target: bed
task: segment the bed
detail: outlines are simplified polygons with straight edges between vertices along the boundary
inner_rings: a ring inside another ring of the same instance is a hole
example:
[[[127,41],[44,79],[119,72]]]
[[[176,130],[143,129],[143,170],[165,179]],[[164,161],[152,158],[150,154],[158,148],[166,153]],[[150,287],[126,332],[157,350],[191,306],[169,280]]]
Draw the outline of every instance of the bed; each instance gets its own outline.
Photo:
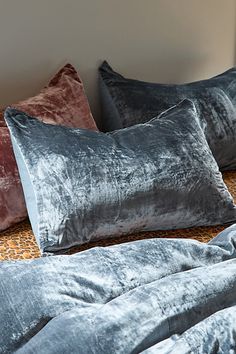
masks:
[[[191,239],[176,239],[157,238],[141,240],[107,247],[97,247],[69,256],[61,255],[17,262],[0,262],[0,295],[1,299],[0,316],[3,325],[0,332],[0,353],[30,354],[34,353],[51,354],[68,353],[95,354],[114,353],[118,354],[129,353],[181,354],[236,353],[235,333],[236,329],[236,223],[222,232],[207,244]]]
[[[40,257],[40,253],[31,228],[29,221],[26,220],[1,233],[0,238],[0,260],[32,259]],[[107,246],[125,242],[148,238],[162,237],[169,238],[191,238],[203,242],[208,242],[220,232],[225,229],[228,225],[218,225],[220,226],[208,227],[202,227],[180,230],[179,230],[148,232],[144,232],[136,234],[132,234],[122,237],[99,241],[95,243],[87,244],[74,248],[69,252],[70,254],[85,250],[92,247],[99,246]],[[236,201],[236,171],[231,172],[226,172],[223,174],[224,180],[230,192]]]
[[[236,276],[236,252],[235,248],[236,230],[236,207],[233,202],[236,198],[236,172],[225,172],[221,175],[200,126],[194,104],[187,99],[166,111],[169,119],[155,118],[149,122],[113,132],[118,143],[112,135],[80,129],[46,124],[14,108],[8,108],[5,113],[6,122],[13,137],[13,145],[19,169],[32,228],[28,219],[0,234],[0,315],[3,325],[0,332],[0,353],[83,353],[143,353],[180,354],[215,352],[221,353],[236,352]],[[161,189],[155,189],[155,180],[161,166],[163,178],[157,184]],[[108,199],[102,188],[114,185],[122,185],[119,189],[108,188]],[[155,230],[159,228],[165,231],[131,233],[135,230]],[[162,136],[171,137],[168,145],[167,139],[161,144]],[[162,149],[152,149],[157,140]],[[101,165],[104,155],[109,163]],[[102,156],[101,161],[89,157]],[[137,226],[133,227],[133,220],[137,220]],[[217,225],[196,227],[192,225]],[[26,181],[33,176],[31,184]],[[138,144],[132,144],[138,137]],[[25,156],[24,165],[20,159]],[[170,174],[168,167],[174,167]],[[107,180],[107,175],[115,177]]]

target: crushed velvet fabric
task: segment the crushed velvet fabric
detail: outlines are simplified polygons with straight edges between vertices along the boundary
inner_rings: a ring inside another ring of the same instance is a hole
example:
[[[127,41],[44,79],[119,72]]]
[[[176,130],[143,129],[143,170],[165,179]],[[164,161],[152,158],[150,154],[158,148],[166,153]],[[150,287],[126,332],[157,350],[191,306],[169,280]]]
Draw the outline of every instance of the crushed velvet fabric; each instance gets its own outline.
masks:
[[[187,98],[191,99],[195,103],[200,119],[201,126],[204,130],[207,140],[214,156],[218,164],[222,170],[231,170],[236,169],[236,68],[231,69],[218,76],[209,79],[191,83],[177,85],[149,83],[125,78],[121,75],[117,73],[109,66],[107,62],[104,62],[99,69],[100,75],[100,83],[103,113],[103,127],[105,131],[108,131],[145,122],[167,109],[176,104],[181,100]]]
[[[4,109],[1,109],[0,107],[0,127],[6,127],[6,124],[4,118]]]
[[[155,239],[138,241],[102,248],[95,248],[70,256],[60,256],[41,258],[36,260],[0,262],[0,293],[1,297],[0,316],[0,353],[9,353],[28,354],[32,353],[53,354],[67,353],[86,354],[94,353],[98,354],[111,353],[118,354],[143,353],[177,354],[235,353],[236,347],[235,331],[236,327],[236,225],[232,225],[207,244],[188,239]]]
[[[14,109],[8,109],[5,115],[10,131],[21,178],[32,228],[42,252],[54,252],[91,241],[143,230],[157,230],[183,228],[195,226],[222,224],[236,220],[236,208],[224,182],[198,122],[198,118],[193,102],[186,100],[149,122],[107,134],[86,130],[69,128],[44,124]]]
[[[201,321],[186,331],[181,335],[176,334],[165,340],[164,340],[141,353],[146,354],[211,354],[224,354],[229,353],[233,354],[236,353],[236,306],[233,306],[219,311]]]
[[[12,105],[18,109],[38,118],[40,120],[52,124],[58,124],[73,127],[77,127],[97,130],[95,122],[92,116],[86,96],[84,91],[82,82],[76,70],[68,63],[55,75],[49,83],[38,95],[29,98],[16,104]],[[2,111],[0,111],[0,231],[5,229],[21,220],[25,218],[27,214],[22,188],[20,184],[18,171],[11,145],[9,133],[2,115]]]
[[[45,88],[41,90],[39,94],[35,96],[10,106],[37,118],[45,123],[56,124],[77,128],[84,128],[93,130],[97,130],[96,124],[92,116],[81,78],[76,70],[71,64],[67,64],[53,77]]]
[[[22,220],[27,217],[27,212],[23,196],[23,192],[18,171],[16,164],[11,142],[9,131],[7,127],[0,127],[0,231],[6,229],[11,225],[16,223]]]

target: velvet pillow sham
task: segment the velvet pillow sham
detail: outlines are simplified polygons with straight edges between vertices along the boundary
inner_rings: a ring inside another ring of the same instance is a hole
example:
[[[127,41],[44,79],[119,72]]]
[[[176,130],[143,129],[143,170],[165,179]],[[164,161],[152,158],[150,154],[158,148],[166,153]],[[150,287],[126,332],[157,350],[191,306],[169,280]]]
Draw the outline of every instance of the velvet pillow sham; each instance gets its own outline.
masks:
[[[195,226],[221,224],[236,220],[236,208],[223,180],[198,121],[198,117],[193,102],[186,100],[149,122],[106,134],[92,131],[45,124],[14,109],[7,109],[5,116],[9,128],[24,191],[29,215],[33,230],[42,253],[59,251],[94,240],[144,230],[185,228]]]
[[[199,115],[201,126],[204,130],[206,138],[214,156],[220,168],[224,170],[236,169],[236,68],[231,69],[218,76],[209,79],[196,82],[178,85],[151,83],[128,79],[117,73],[109,66],[107,62],[104,62],[99,69],[100,75],[100,88],[102,101],[103,115],[103,127],[105,131],[109,131],[145,122],[186,98],[190,99],[194,102]]]
[[[12,147],[9,131],[7,127],[3,127],[2,128],[0,124],[0,231],[5,229],[11,225],[18,222],[22,220],[27,217],[27,212],[24,199],[22,187],[20,180]]]
[[[45,88],[37,95],[13,105],[15,107],[45,122],[52,124],[59,124],[72,127],[79,127],[97,130],[95,122],[92,116],[86,96],[83,88],[83,84],[77,72],[72,65],[67,64],[56,74]],[[0,231],[5,229],[14,224],[24,219],[27,215],[25,203],[17,167],[10,140],[10,136],[1,111],[0,114]]]

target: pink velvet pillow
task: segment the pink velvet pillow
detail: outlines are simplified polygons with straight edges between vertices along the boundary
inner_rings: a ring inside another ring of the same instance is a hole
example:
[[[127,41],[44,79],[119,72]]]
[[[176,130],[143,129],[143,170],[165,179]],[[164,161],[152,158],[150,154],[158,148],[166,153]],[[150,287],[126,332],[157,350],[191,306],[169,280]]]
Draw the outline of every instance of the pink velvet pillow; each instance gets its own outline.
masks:
[[[0,230],[4,230],[11,225],[20,221],[24,219],[27,215],[22,188],[13,152],[10,139],[9,132],[7,127],[0,127]]]
[[[87,98],[84,91],[83,84],[77,72],[72,65],[67,64],[56,74],[45,88],[36,96],[27,99],[11,106],[16,108],[47,123],[64,125],[66,126],[98,130],[90,110]],[[2,115],[2,111],[0,111],[0,231],[1,231],[18,222],[24,219],[27,215],[25,203],[17,167],[13,152],[9,133]]]

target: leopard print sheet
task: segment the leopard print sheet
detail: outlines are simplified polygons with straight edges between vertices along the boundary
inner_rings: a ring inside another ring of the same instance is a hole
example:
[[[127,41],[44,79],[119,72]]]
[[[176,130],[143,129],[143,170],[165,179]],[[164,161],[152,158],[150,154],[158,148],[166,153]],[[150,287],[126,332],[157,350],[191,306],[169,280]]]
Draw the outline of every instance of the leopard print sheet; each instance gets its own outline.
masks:
[[[0,233],[0,260],[32,259],[40,257],[40,253],[31,228],[29,221],[26,220],[5,231]],[[72,248],[68,253],[70,254],[78,252],[97,246],[107,246],[125,242],[148,238],[162,237],[169,238],[191,238],[203,242],[207,242],[210,240],[220,232],[224,230],[229,225],[223,225],[225,226],[202,227],[180,230],[161,231],[149,232],[143,232],[104,240]],[[223,174],[224,180],[236,203],[236,171],[233,172],[226,172]]]

